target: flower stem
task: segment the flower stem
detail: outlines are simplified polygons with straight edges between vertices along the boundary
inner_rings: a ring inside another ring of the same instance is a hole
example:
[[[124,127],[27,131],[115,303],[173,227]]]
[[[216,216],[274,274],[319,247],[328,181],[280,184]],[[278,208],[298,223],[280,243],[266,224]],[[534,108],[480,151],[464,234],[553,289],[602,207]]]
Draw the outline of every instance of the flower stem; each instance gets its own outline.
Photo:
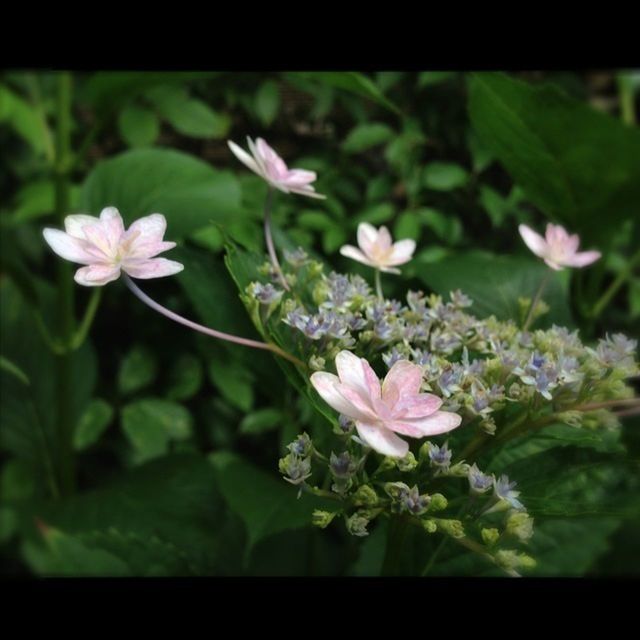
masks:
[[[299,367],[306,368],[306,365],[300,360],[294,356],[286,352],[273,343],[260,342],[219,331],[199,324],[187,319],[157,303],[142,291],[131,279],[128,275],[123,274],[124,281],[128,288],[144,303],[156,311],[168,318],[203,334],[219,339],[249,347],[270,351],[275,354],[286,359]]]
[[[376,269],[375,272],[375,282],[376,292],[378,297],[381,301],[384,299],[383,296],[381,284],[381,273],[380,269]]]
[[[264,210],[264,231],[267,248],[271,263],[284,289],[290,292],[290,288],[284,276],[278,259],[273,241],[271,230],[271,212],[273,197],[273,189],[269,186],[267,193]]]
[[[640,263],[640,249],[629,259],[626,266],[618,275],[596,303],[593,308],[589,316],[594,319],[598,317],[607,306],[619,289],[632,274],[633,270],[638,263]]]
[[[75,463],[73,447],[73,414],[71,406],[72,386],[72,354],[68,352],[56,354],[56,389],[57,411],[56,419],[60,489],[63,496],[73,493],[75,486]],[[60,72],[57,78],[57,112],[54,173],[55,193],[55,212],[61,224],[68,213],[69,201],[69,171],[71,155],[70,148],[72,90],[72,78],[69,72]],[[70,343],[75,330],[73,281],[71,275],[71,264],[66,261],[58,261],[58,314],[61,343],[65,345]]]
[[[621,72],[617,74],[617,81],[620,105],[620,113],[622,121],[629,126],[634,126],[636,122],[634,102],[634,92],[631,80],[630,73],[626,72]]]
[[[553,272],[549,271],[548,272],[541,282],[539,287],[533,300],[531,303],[523,328],[523,332],[526,332],[533,319],[534,313],[541,296]]]
[[[71,350],[75,350],[81,347],[85,340],[93,321],[101,299],[102,289],[101,287],[95,287],[92,292],[86,308],[84,316],[79,327],[71,340],[69,347]]]

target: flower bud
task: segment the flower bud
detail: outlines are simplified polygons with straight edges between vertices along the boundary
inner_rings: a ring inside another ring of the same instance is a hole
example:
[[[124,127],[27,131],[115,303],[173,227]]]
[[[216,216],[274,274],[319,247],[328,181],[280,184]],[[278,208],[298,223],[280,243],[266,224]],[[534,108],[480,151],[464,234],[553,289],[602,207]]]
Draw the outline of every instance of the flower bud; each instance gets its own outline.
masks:
[[[369,535],[366,528],[369,523],[369,520],[358,512],[357,512],[350,516],[347,520],[346,524],[348,532],[352,535],[359,537],[363,537]]]
[[[338,513],[339,512],[330,512],[319,510],[314,510],[312,517],[312,525],[320,527],[318,528],[325,529],[329,525]]]
[[[429,533],[435,533],[437,530],[437,526],[436,522],[432,519],[427,519],[422,521],[422,525],[426,532]]]
[[[498,529],[494,528],[483,528],[481,531],[482,540],[487,546],[491,546],[496,543],[500,536]]]
[[[494,557],[497,563],[503,568],[513,570],[520,568],[534,568],[536,565],[536,561],[528,555],[512,550],[498,550]]]
[[[514,511],[508,516],[506,524],[506,532],[510,535],[517,537],[520,541],[525,542],[531,538],[533,534],[533,524],[534,520],[525,512],[521,511]]]
[[[378,496],[375,490],[369,485],[364,485],[360,486],[353,495],[352,498],[353,504],[357,506],[375,506],[378,502]]]
[[[311,453],[312,449],[312,443],[310,438],[306,432],[301,433],[294,441],[290,443],[287,447],[290,453],[302,457],[307,457]]]
[[[279,460],[279,470],[285,477],[284,479],[294,485],[302,484],[311,474],[311,462],[310,458],[302,458],[292,453],[290,453]]]
[[[583,412],[570,410],[557,414],[558,421],[573,427],[582,427]]]
[[[435,519],[438,529],[439,530],[454,538],[461,538],[465,536],[464,528],[462,523],[460,520],[450,519]]]
[[[324,358],[320,356],[310,356],[308,363],[310,368],[314,371],[324,371],[326,368],[326,362]]]
[[[404,472],[408,472],[413,470],[418,466],[418,462],[415,457],[413,453],[409,451],[405,457],[396,461],[396,465],[399,471]]]
[[[445,496],[440,493],[436,493],[431,495],[430,508],[429,510],[434,512],[441,511],[447,508],[448,502]]]

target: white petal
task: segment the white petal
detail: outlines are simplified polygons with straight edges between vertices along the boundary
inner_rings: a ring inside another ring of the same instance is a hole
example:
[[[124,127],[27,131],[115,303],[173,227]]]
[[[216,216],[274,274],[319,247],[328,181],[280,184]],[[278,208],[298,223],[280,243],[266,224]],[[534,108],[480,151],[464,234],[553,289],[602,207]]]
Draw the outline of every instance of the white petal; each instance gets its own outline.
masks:
[[[311,375],[310,380],[315,389],[325,402],[335,410],[351,418],[354,414],[359,415],[359,412],[336,389],[336,385],[340,382],[336,375],[326,372],[317,372]]]
[[[64,224],[66,233],[76,238],[81,239],[85,238],[82,228],[83,226],[96,224],[100,222],[99,218],[85,214],[73,214],[65,217]]]
[[[356,390],[364,397],[369,397],[369,392],[368,383],[363,364],[363,360],[348,350],[342,350],[337,355],[335,359],[335,363],[339,378],[341,383]]]
[[[573,267],[583,267],[589,265],[601,258],[601,254],[599,251],[591,250],[593,251],[588,251],[576,253],[572,256],[566,260],[566,264]]]
[[[407,442],[398,437],[397,435],[385,428],[366,424],[357,420],[356,428],[361,439],[373,449],[379,453],[390,457],[399,458],[404,458],[409,450],[409,446]]]
[[[145,260],[124,261],[122,265],[123,270],[129,275],[134,278],[143,279],[147,279],[170,276],[182,271],[184,267],[181,263],[163,258],[153,258]]]
[[[544,238],[526,225],[520,224],[518,228],[520,234],[528,248],[536,255],[543,258],[547,255],[548,249],[548,245]]]
[[[420,430],[424,436],[436,435],[450,431],[458,427],[461,423],[462,417],[457,414],[445,411],[437,411],[429,416],[424,418],[408,420],[399,420],[396,422],[405,423]]]
[[[67,260],[82,264],[91,264],[96,259],[88,253],[85,249],[84,241],[70,235],[60,230],[49,228],[44,228],[43,235],[45,240],[57,255]]]
[[[357,248],[351,245],[344,245],[340,250],[340,254],[344,256],[355,260],[368,266],[376,268],[374,267],[378,266],[370,260]]]
[[[252,171],[265,179],[265,175],[255,160],[245,151],[235,143],[229,140],[228,145],[230,149],[237,158],[239,160]]]
[[[365,254],[370,255],[373,253],[373,249],[378,239],[378,231],[370,223],[363,222],[358,225],[357,234],[357,239],[359,247]]]
[[[154,242],[162,240],[166,231],[167,224],[165,216],[159,213],[156,213],[140,218],[131,224],[127,232],[128,234],[139,233],[137,240],[144,242]]]
[[[391,267],[379,267],[381,272],[388,273],[398,275],[402,274],[401,273],[399,269]]]
[[[84,267],[76,271],[74,278],[77,283],[86,286],[103,286],[112,281],[116,280],[120,275],[120,269],[118,266],[102,264],[96,264]]]
[[[406,239],[396,242],[394,245],[390,256],[386,261],[386,265],[390,266],[403,264],[411,260],[416,247],[415,241],[411,239]]]

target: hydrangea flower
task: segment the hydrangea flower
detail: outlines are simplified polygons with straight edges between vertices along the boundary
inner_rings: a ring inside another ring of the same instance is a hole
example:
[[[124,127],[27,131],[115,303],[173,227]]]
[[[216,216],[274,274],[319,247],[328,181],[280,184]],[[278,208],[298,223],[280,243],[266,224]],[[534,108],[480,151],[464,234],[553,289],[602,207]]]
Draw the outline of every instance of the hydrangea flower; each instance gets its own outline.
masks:
[[[183,270],[183,265],[175,261],[155,257],[160,253],[175,247],[176,243],[162,241],[166,228],[166,220],[163,215],[155,213],[137,220],[126,231],[121,215],[115,207],[107,207],[102,210],[99,218],[83,214],[69,215],[64,219],[65,232],[48,227],[43,230],[43,237],[56,254],[65,259],[85,266],[76,271],[74,278],[77,283],[86,286],[102,286],[119,278],[122,270],[133,278],[148,279],[173,275]]]
[[[281,157],[261,138],[257,138],[255,143],[247,136],[247,142],[252,155],[245,151],[233,141],[228,141],[228,146],[236,157],[252,171],[261,177],[272,186],[285,193],[293,193],[323,200],[326,196],[315,192],[315,189],[311,183],[315,181],[317,177],[316,172],[299,169],[289,169]]]
[[[345,245],[340,249],[340,253],[345,256],[384,272],[397,274],[401,272],[394,267],[410,262],[416,247],[415,240],[407,239],[393,243],[391,235],[386,227],[382,226],[377,230],[369,223],[359,223],[357,237],[359,248],[349,245]]]
[[[548,223],[544,238],[529,227],[523,224],[519,225],[519,232],[529,249],[537,256],[544,259],[545,263],[554,270],[561,270],[565,267],[583,267],[593,263],[601,257],[601,253],[593,250],[584,252],[577,252],[580,241],[578,234],[569,235],[562,226]]]
[[[322,398],[335,410],[353,419],[360,438],[370,447],[381,454],[396,458],[403,458],[408,452],[408,443],[395,434],[418,438],[447,432],[461,425],[461,417],[452,413],[438,410],[443,401],[435,395],[420,392],[422,381],[422,369],[406,360],[395,363],[386,376],[382,385],[368,362],[343,349],[335,358],[338,375],[326,372],[317,372],[311,375],[311,382]]]

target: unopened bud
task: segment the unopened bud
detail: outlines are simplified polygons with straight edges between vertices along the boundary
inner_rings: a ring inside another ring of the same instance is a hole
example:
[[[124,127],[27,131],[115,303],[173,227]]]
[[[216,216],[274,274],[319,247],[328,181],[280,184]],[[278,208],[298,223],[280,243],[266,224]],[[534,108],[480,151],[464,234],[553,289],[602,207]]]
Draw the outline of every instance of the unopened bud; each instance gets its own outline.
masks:
[[[498,540],[500,536],[498,529],[494,528],[483,528],[481,531],[482,540],[487,546],[491,546],[495,544]]]
[[[369,485],[361,485],[352,496],[353,503],[357,506],[375,506],[379,500],[376,491]]]
[[[312,523],[313,525],[323,529],[327,527],[332,521],[339,512],[330,512],[319,510],[315,510],[312,515]]]

